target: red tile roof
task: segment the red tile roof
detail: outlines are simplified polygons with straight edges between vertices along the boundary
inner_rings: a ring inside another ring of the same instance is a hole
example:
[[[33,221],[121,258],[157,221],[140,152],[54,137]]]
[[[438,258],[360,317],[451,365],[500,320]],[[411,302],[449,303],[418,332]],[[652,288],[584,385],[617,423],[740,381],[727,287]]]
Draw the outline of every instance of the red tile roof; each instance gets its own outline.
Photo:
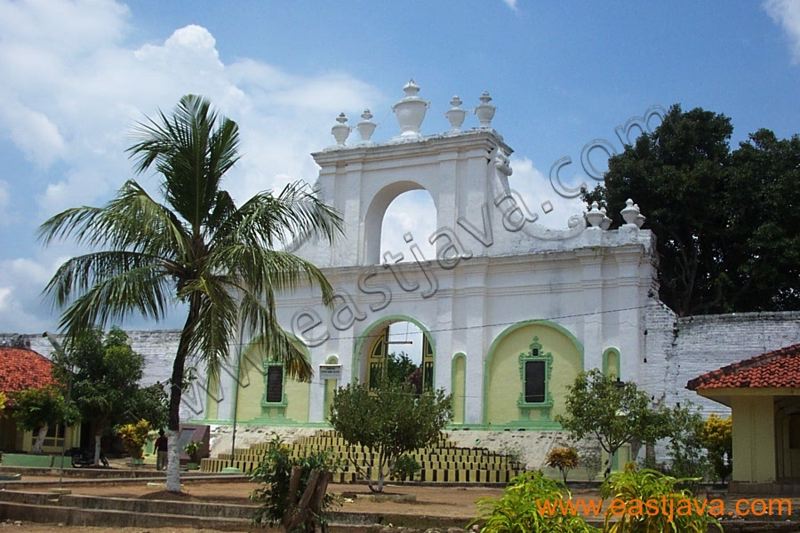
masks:
[[[22,348],[0,347],[0,391],[8,393],[30,388],[38,388],[56,383],[52,373],[52,362],[37,352]]]
[[[729,365],[702,375],[688,382],[686,387],[691,390],[730,388],[800,388],[800,344],[795,344]]]

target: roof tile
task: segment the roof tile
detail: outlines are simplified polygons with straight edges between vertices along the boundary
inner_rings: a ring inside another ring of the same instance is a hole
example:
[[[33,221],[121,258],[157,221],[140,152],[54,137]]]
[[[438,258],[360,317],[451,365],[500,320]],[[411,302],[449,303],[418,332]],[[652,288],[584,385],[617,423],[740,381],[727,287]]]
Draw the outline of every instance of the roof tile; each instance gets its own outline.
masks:
[[[7,393],[14,392],[30,388],[38,388],[57,383],[52,374],[52,362],[37,352],[23,348],[0,347],[0,391]]]
[[[702,375],[687,382],[687,389],[694,390],[728,388],[800,388],[800,344],[795,344],[729,365]]]

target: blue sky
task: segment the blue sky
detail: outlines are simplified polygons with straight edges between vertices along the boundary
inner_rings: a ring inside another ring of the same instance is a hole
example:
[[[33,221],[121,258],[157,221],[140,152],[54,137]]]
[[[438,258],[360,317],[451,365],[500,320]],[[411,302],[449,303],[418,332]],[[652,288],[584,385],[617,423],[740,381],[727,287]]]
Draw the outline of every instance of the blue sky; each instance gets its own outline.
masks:
[[[308,153],[331,144],[330,128],[337,113],[345,111],[354,123],[363,107],[371,107],[379,126],[374,138],[387,139],[398,131],[390,109],[408,78],[415,78],[431,105],[422,133],[437,133],[448,129],[443,115],[453,94],[459,94],[470,109],[483,90],[490,90],[498,109],[494,125],[515,150],[513,185],[535,204],[551,198],[557,207],[543,222],[562,226],[575,205],[553,195],[546,178],[552,163],[566,155],[577,161],[586,142],[604,137],[621,149],[613,128],[654,105],[700,106],[732,116],[736,143],[761,126],[787,137],[798,132],[800,69],[800,1],[639,2],[545,2],[496,0],[447,2],[299,2],[140,1],[128,4],[99,0],[68,2],[49,0],[0,2],[0,210],[0,331],[37,331],[54,327],[57,314],[38,295],[58,264],[77,250],[68,244],[43,249],[35,240],[35,229],[46,217],[73,205],[103,203],[131,173],[125,153],[131,126],[144,115],[171,108],[181,95],[190,92],[205,94],[242,126],[244,159],[230,176],[228,186],[238,198],[300,178],[313,181],[317,170]],[[419,230],[424,193],[401,198],[388,215],[405,229]],[[153,176],[141,178],[152,187]]]

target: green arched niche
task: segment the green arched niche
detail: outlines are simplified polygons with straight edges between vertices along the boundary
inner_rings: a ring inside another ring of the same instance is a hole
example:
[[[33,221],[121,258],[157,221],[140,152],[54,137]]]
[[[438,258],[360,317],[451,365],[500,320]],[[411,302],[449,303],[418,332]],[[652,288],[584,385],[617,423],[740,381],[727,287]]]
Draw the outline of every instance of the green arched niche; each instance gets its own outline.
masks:
[[[568,330],[557,323],[545,320],[527,320],[509,326],[496,337],[490,347],[484,363],[483,424],[488,427],[525,427],[545,429],[559,429],[559,424],[555,420],[556,416],[564,413],[567,389],[584,367],[584,349],[579,340]],[[523,364],[535,341],[544,356],[549,360],[546,382],[548,401],[534,406],[523,402]]]

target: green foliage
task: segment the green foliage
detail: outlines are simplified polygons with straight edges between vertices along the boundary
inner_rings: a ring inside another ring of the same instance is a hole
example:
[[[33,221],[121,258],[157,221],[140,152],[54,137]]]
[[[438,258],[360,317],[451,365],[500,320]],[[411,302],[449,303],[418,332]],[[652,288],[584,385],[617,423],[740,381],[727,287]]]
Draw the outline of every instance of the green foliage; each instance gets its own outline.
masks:
[[[201,443],[196,441],[190,441],[184,448],[184,450],[189,457],[191,462],[195,463],[199,463],[199,452]]]
[[[583,533],[596,532],[596,528],[589,526],[581,516],[571,516],[559,513],[542,513],[538,504],[544,502],[555,505],[562,500],[571,500],[571,494],[562,483],[546,478],[540,471],[523,473],[512,480],[506,488],[502,497],[498,499],[486,498],[478,500],[479,516],[469,525],[482,524],[480,531],[484,533],[551,533]]]
[[[435,442],[443,429],[452,417],[451,398],[441,390],[418,394],[408,385],[388,383],[371,392],[366,384],[350,384],[337,390],[332,403],[330,422],[334,429],[351,445],[360,445],[369,449],[371,472],[363,476],[369,478],[371,490],[382,492],[386,470],[391,470],[400,455],[426,446]],[[350,458],[355,467],[360,468],[358,462]],[[377,486],[371,482],[377,476]]]
[[[676,406],[669,410],[667,421],[667,428],[666,432],[669,437],[668,450],[671,461],[669,472],[674,476],[681,478],[703,478],[709,473],[709,464],[702,441],[703,419],[700,413],[690,404],[683,406]]]
[[[24,430],[35,431],[45,426],[51,426],[65,421],[70,425],[77,417],[77,413],[73,407],[67,403],[60,390],[52,385],[48,387],[27,389],[12,393],[11,398],[14,407],[12,414],[18,426]]]
[[[599,449],[595,447],[583,447],[579,453],[579,464],[583,466],[587,475],[588,481],[594,481],[597,475],[600,471],[602,467],[601,455]]]
[[[693,498],[693,494],[687,489],[677,488],[689,480],[672,477],[653,470],[639,470],[629,464],[624,471],[612,474],[601,487],[602,498],[625,502],[625,508],[621,509],[612,504],[606,509],[604,533],[617,533],[662,532],[667,531],[705,533],[712,528],[723,531],[719,521],[707,512],[697,512],[697,508],[692,508],[690,513],[677,512],[681,507],[685,507]],[[644,502],[658,502],[660,512],[651,513],[644,506]],[[670,513],[669,508],[676,512]]]
[[[130,347],[127,335],[121,329],[113,327],[105,337],[100,330],[88,330],[76,337],[68,338],[63,352],[56,352],[54,371],[62,383],[70,383],[70,397],[78,409],[84,423],[91,424],[95,435],[100,435],[113,426],[125,422],[133,422],[137,420],[130,417],[129,413],[134,406],[131,402],[135,399],[139,388],[138,383],[143,374],[144,358]]]
[[[579,458],[577,450],[571,447],[555,447],[550,450],[547,455],[544,463],[551,468],[557,468],[561,473],[564,482],[566,485],[568,472],[578,466],[579,462]]]
[[[413,362],[408,354],[404,352],[397,353],[393,352],[388,354],[386,361],[386,373],[385,378],[389,383],[400,384],[408,383],[410,378],[419,367]]]
[[[421,470],[421,466],[412,455],[402,454],[396,460],[392,468],[391,473],[392,477],[401,481],[405,481],[407,480],[412,481],[416,475]]]
[[[127,452],[135,459],[142,459],[143,447],[147,441],[149,432],[152,430],[150,423],[146,420],[142,419],[135,423],[129,423],[118,427],[116,431],[122,442]]]
[[[4,392],[0,391],[0,415],[2,414],[6,406],[7,401],[7,397]]]
[[[144,419],[151,422],[151,426],[155,429],[162,429],[167,426],[168,418],[168,396],[160,382],[149,386],[137,389],[129,401],[128,418],[137,419]]]
[[[258,525],[275,525],[280,523],[286,511],[291,473],[294,466],[298,466],[302,468],[301,480],[297,495],[299,499],[307,487],[309,477],[313,469],[332,472],[340,466],[327,452],[318,452],[302,458],[291,458],[290,450],[279,437],[275,437],[270,443],[263,460],[253,472],[251,480],[262,485],[251,493],[251,500],[260,504],[254,516],[254,523]],[[324,512],[329,509],[336,503],[336,499],[330,494],[325,494],[322,504],[323,516],[316,517],[320,522],[325,523]]]
[[[566,415],[558,417],[558,421],[570,434],[573,440],[579,441],[587,437],[594,437],[606,453],[611,456],[623,445],[635,439],[641,442],[652,442],[667,435],[666,414],[664,410],[651,407],[650,397],[631,382],[619,382],[596,369],[579,374],[569,390],[566,401]]]
[[[621,154],[611,158],[603,186],[583,195],[588,204],[595,200],[608,207],[609,215],[621,223],[619,212],[627,198],[633,198],[647,217],[647,225],[656,233],[659,262],[660,298],[680,315],[740,311],[797,309],[800,304],[800,235],[795,229],[800,225],[800,213],[793,207],[800,204],[800,136],[780,140],[769,130],[758,130],[732,152],[728,144],[733,130],[729,117],[698,108],[685,112],[676,104],[670,109],[663,122],[652,134],[644,134]]]
[[[732,419],[730,416],[726,418],[722,418],[712,414],[705,422],[702,428],[700,438],[702,444],[708,452],[708,456],[717,478],[720,482],[724,482],[732,471]]]

